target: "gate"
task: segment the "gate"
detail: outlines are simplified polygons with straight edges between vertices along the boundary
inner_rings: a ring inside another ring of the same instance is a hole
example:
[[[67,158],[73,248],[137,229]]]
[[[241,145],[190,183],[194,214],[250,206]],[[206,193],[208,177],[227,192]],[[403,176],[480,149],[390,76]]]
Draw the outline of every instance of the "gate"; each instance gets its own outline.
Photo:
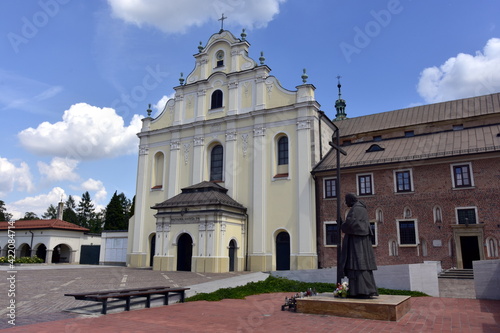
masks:
[[[99,265],[100,247],[100,245],[82,245],[81,247],[80,264],[97,265]]]

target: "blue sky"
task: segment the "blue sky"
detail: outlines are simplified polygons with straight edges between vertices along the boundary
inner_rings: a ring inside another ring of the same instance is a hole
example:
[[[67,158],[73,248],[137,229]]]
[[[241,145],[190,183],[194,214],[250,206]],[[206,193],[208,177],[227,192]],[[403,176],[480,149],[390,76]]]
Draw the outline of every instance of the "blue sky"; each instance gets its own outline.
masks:
[[[334,104],[337,97],[337,75],[341,76],[343,98],[347,101],[347,115],[353,117],[442,101],[500,92],[500,3],[492,0],[384,0],[380,1],[296,0],[139,0],[133,1],[28,0],[0,2],[0,110],[2,129],[0,145],[0,199],[6,203],[8,211],[18,218],[28,211],[42,215],[49,205],[73,195],[77,200],[87,190],[97,207],[105,207],[116,190],[132,198],[135,192],[138,143],[136,135],[149,103],[153,104],[155,113],[173,93],[181,72],[186,76],[194,69],[194,55],[200,40],[204,46],[211,35],[219,31],[221,13],[226,15],[224,27],[238,37],[244,27],[251,47],[249,55],[257,61],[262,50],[268,65],[284,87],[293,90],[300,83],[303,69],[307,69],[308,83],[315,84],[317,100],[330,118],[335,115]]]

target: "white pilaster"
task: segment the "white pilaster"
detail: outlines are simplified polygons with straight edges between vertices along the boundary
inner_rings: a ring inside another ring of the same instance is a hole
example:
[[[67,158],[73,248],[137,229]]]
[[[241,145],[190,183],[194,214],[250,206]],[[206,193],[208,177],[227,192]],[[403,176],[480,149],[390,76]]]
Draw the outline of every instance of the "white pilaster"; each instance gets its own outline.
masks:
[[[180,163],[183,162],[179,159],[181,158],[180,153],[180,141],[174,138],[170,144],[170,161],[169,176],[168,199],[174,196],[180,192],[179,183]]]
[[[252,242],[250,252],[254,254],[262,254],[266,252],[265,241],[267,239],[266,220],[266,192],[265,188],[266,176],[266,151],[265,132],[266,130],[262,123],[254,126],[253,155],[253,183],[252,200],[253,204],[252,215]]]

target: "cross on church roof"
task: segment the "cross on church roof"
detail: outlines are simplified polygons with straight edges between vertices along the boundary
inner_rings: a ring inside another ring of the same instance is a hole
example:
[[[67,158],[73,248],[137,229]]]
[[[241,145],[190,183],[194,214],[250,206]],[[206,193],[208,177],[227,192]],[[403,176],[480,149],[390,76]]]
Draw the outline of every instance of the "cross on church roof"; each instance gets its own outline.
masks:
[[[220,19],[217,20],[221,21],[221,28],[220,32],[222,32],[224,30],[223,27],[224,20],[228,18],[227,17],[226,18],[222,12],[222,15]]]

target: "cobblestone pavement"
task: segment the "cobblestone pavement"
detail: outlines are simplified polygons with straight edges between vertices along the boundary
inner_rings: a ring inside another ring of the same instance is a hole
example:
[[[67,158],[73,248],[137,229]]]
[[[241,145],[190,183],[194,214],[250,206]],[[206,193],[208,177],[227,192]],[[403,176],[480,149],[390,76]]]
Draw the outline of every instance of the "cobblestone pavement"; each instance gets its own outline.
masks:
[[[99,312],[101,307],[100,303],[76,300],[72,297],[64,296],[65,293],[87,292],[92,291],[158,286],[184,287],[249,273],[247,272],[215,273],[169,272],[153,271],[149,269],[137,269],[124,267],[102,266],[78,267],[59,265],[56,267],[43,267],[43,269],[35,269],[31,266],[19,266],[15,275],[16,326],[26,325],[41,322],[89,316],[81,313],[65,312],[66,309],[92,307],[92,313]],[[7,294],[9,288],[8,271],[3,268],[0,272],[1,277],[0,282],[0,329],[12,327],[8,322],[7,309],[9,298]],[[120,306],[122,312],[124,300]]]
[[[411,298],[411,310],[397,322],[347,318],[331,316],[295,313],[281,310],[284,297],[291,295],[284,293],[275,293],[250,296],[243,300],[227,299],[217,302],[208,302],[204,301],[181,303],[148,309],[104,315],[94,318],[75,318],[12,328],[6,332],[53,332],[173,332],[177,333],[202,332],[274,333],[305,332],[394,332],[398,333],[417,332],[473,332],[491,333],[500,332],[500,302],[468,299],[425,297]]]

